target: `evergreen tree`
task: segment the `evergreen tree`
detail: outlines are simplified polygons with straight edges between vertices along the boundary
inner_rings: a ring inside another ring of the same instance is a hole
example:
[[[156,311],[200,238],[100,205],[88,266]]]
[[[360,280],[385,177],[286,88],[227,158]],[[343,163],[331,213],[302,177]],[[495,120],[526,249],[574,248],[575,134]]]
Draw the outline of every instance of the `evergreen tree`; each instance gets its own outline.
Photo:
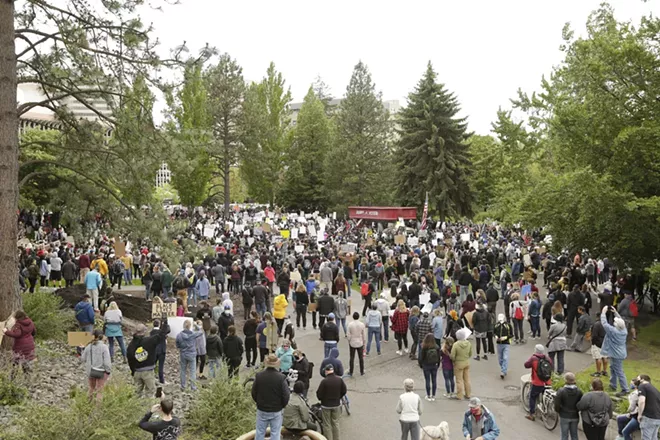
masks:
[[[229,216],[231,168],[238,163],[238,153],[241,142],[243,114],[243,103],[245,91],[245,84],[242,73],[242,68],[227,54],[223,54],[217,65],[208,70],[206,75],[209,98],[209,110],[215,139],[218,140],[211,146],[210,157],[216,163],[214,176],[218,181],[211,184],[208,200],[212,199],[219,193],[223,194],[225,217]]]
[[[460,110],[456,97],[445,89],[444,85],[436,82],[436,75],[430,62],[426,71],[413,93],[409,93],[408,104],[399,115],[400,126],[396,157],[399,165],[398,195],[402,203],[423,206],[426,192],[429,194],[429,211],[438,213],[441,219],[471,215],[471,202],[472,198],[468,180],[470,163],[467,142],[468,137],[466,120],[456,116]]]
[[[335,209],[342,210],[351,205],[377,205],[385,202],[390,198],[386,186],[391,174],[392,156],[389,141],[390,128],[389,113],[382,104],[381,93],[377,93],[367,66],[360,61],[355,67],[345,95],[336,114],[337,138],[333,149],[326,159],[328,192],[332,195]]]
[[[329,87],[323,80],[321,76],[317,76],[312,86],[314,92],[317,97],[322,103],[325,111],[328,116],[331,112],[331,108],[330,104],[333,98],[332,93]]]
[[[332,145],[333,133],[332,121],[326,116],[324,104],[317,96],[314,89],[310,87],[302,105],[292,137],[292,143],[289,153],[288,167],[285,173],[285,178],[280,200],[285,207],[295,210],[326,211],[328,199],[324,184],[324,159]]]

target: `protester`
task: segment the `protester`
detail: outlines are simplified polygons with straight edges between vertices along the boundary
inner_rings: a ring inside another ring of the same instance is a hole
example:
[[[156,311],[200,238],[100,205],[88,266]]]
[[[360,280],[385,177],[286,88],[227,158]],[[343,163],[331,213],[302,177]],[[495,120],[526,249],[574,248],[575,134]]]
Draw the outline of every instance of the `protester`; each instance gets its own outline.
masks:
[[[103,316],[105,327],[105,335],[108,339],[110,355],[111,359],[114,359],[114,340],[116,339],[120,349],[124,361],[126,361],[126,349],[124,343],[122,328],[122,322],[123,316],[121,311],[117,305],[116,302],[112,301]]]
[[[181,425],[180,420],[172,415],[173,411],[173,404],[172,400],[163,398],[159,403],[152,406],[139,423],[139,427],[143,430],[153,434],[153,440],[176,440],[181,432]],[[159,414],[159,420],[154,421],[150,421],[153,414]]]
[[[327,358],[330,352],[333,348],[337,348],[337,345],[340,339],[339,330],[337,326],[334,321],[334,313],[330,313],[328,316],[328,321],[322,326],[321,331],[321,338],[324,342],[324,357]]]
[[[602,345],[601,352],[602,356],[607,356],[610,360],[610,389],[615,392],[617,388],[617,381],[621,388],[621,392],[617,393],[617,397],[621,397],[628,394],[627,382],[623,368],[623,362],[627,356],[626,342],[628,333],[625,322],[614,308],[605,306],[602,310],[600,316],[601,323],[605,331],[605,337]],[[614,314],[613,326],[607,322],[607,313],[610,312]]]
[[[179,350],[180,372],[180,385],[182,391],[186,388],[187,377],[190,382],[190,387],[193,391],[197,390],[195,378],[196,378],[197,341],[200,338],[205,334],[201,330],[191,331],[192,324],[192,320],[185,320],[183,326],[183,330],[176,336],[176,346]]]
[[[450,357],[454,367],[454,371],[456,379],[457,399],[470,398],[471,393],[470,370],[470,359],[472,356],[472,345],[467,339],[471,332],[465,328],[457,331],[457,340],[453,345],[451,350]]]
[[[319,328],[322,330],[325,322],[328,316],[334,311],[335,303],[333,298],[329,295],[327,289],[322,289],[320,297],[316,300],[317,305],[317,309],[319,314]]]
[[[578,321],[576,330],[576,334],[570,347],[569,348],[570,350],[578,352],[582,352],[582,345],[586,339],[587,335],[591,330],[592,325],[592,321],[584,306],[578,306]]]
[[[440,353],[442,370],[446,391],[443,395],[445,398],[456,399],[455,390],[454,368],[451,358],[451,351],[455,341],[450,337],[446,337]]]
[[[288,373],[292,366],[294,361],[293,349],[291,347],[291,342],[286,339],[282,341],[282,345],[276,350],[275,354],[280,361],[280,371],[283,373]]]
[[[360,320],[360,314],[357,312],[353,312],[353,321],[348,324],[348,338],[350,354],[349,367],[349,376],[353,376],[354,368],[354,362],[356,354],[357,354],[361,376],[364,375],[364,361],[363,354],[366,342],[365,333],[366,327]]]
[[[316,396],[322,406],[323,430],[325,437],[329,440],[340,440],[339,433],[339,420],[341,413],[341,400],[347,391],[346,385],[340,376],[335,373],[333,365],[330,363],[325,366],[325,377],[320,383],[316,392]]]
[[[263,321],[258,326],[256,331],[259,339],[260,362],[263,363],[266,356],[276,350],[278,341],[277,330],[277,326],[275,321],[271,316],[270,312],[266,312],[263,316]]]
[[[477,440],[494,440],[499,437],[500,431],[496,423],[494,416],[486,407],[482,405],[479,398],[474,397],[469,400],[468,411],[465,412],[462,428],[462,432],[466,439]]]
[[[309,304],[309,297],[305,286],[301,284],[296,289],[294,296],[294,307],[296,314],[296,325],[298,329],[300,329],[301,319],[302,321],[303,330],[307,329],[306,328],[307,320],[307,308]]]
[[[524,336],[523,323],[526,313],[527,302],[520,300],[520,296],[517,292],[510,295],[511,301],[509,307],[509,313],[513,323],[514,335],[514,344],[520,344],[525,343]]]
[[[98,329],[93,331],[93,340],[84,348],[81,359],[85,364],[89,387],[88,394],[90,400],[95,399],[100,400],[102,396],[102,391],[106,381],[111,372],[111,359],[109,350],[107,345],[103,343],[103,331]]]
[[[639,386],[641,381],[640,381],[639,377],[633,379],[630,384],[631,392],[627,397],[629,403],[627,413],[617,416],[618,436],[616,440],[632,440],[632,433],[640,429],[638,418]]]
[[[400,355],[404,354],[402,350],[409,354],[408,345],[408,339],[407,337],[409,321],[409,313],[403,300],[398,300],[396,307],[391,319],[392,328],[398,347],[396,354]],[[442,322],[440,318],[440,333],[442,336]]]
[[[535,420],[536,404],[537,398],[543,394],[545,387],[551,385],[552,381],[552,363],[550,359],[545,353],[545,347],[538,343],[535,347],[535,352],[524,364],[525,368],[531,369],[531,387],[529,397],[529,414],[525,417],[533,422]]]
[[[588,440],[605,440],[605,436],[609,422],[613,414],[613,406],[612,401],[608,394],[603,391],[603,382],[598,378],[594,378],[591,384],[592,391],[585,393],[577,403],[577,408],[581,413],[583,428],[585,434]]]
[[[229,378],[238,377],[238,373],[244,349],[242,339],[236,335],[236,329],[233,325],[228,328],[228,333],[227,337],[223,339],[223,349],[224,355],[228,368],[228,374]]]
[[[596,365],[596,372],[592,373],[592,376],[596,377],[603,376],[607,377],[608,358],[603,356],[601,350],[605,335],[605,331],[600,319],[600,313],[598,313],[595,320],[592,325],[591,332],[591,353]]]
[[[162,339],[156,347],[156,361],[158,365],[158,373],[159,383],[162,385],[166,385],[168,384],[165,380],[164,374],[165,362],[167,350],[167,343],[166,339]],[[153,323],[153,328],[150,333],[150,336],[155,336],[159,334],[161,329],[161,324],[160,320],[156,319]]]
[[[193,323],[193,330],[196,332],[202,332],[201,336],[195,339],[196,357],[196,365],[199,369],[198,379],[205,380],[206,378],[203,374],[204,369],[206,365],[206,331],[203,327],[202,321],[198,320]]]
[[[67,256],[62,266],[62,276],[65,282],[65,287],[72,287],[76,278],[76,264],[72,261],[70,257]]]
[[[548,353],[556,372],[560,375],[564,373],[564,359],[565,351],[567,348],[566,333],[567,327],[563,321],[563,315],[558,314],[554,316],[554,321],[548,333],[548,341],[546,345],[548,349]]]
[[[487,336],[488,328],[490,324],[491,316],[488,312],[485,304],[478,304],[472,318],[472,322],[474,330],[474,334],[476,341],[477,355],[473,358],[478,361],[481,359],[480,352],[481,347],[483,347],[484,354],[483,359],[488,361],[487,350]]]
[[[290,391],[285,378],[279,371],[279,359],[273,354],[269,354],[265,360],[265,370],[256,374],[255,379],[252,385],[251,395],[256,404],[257,409],[256,420],[256,429],[255,440],[265,440],[267,430],[270,426],[270,440],[280,440],[281,436],[280,432],[283,422],[283,409],[287,406],[290,399]]]
[[[75,315],[79,325],[80,331],[90,333],[92,333],[94,329],[95,319],[95,315],[93,307],[90,302],[90,298],[91,298],[89,294],[84,294],[81,299],[76,305],[74,309]],[[78,350],[78,355],[82,354],[82,350]]]
[[[399,420],[401,427],[401,440],[406,440],[410,437],[411,440],[419,440],[420,436],[420,416],[422,413],[422,402],[419,396],[413,392],[414,388],[414,381],[408,377],[403,383],[405,392],[399,396],[396,411],[399,416]],[[427,385],[427,401],[428,399],[428,383]]]
[[[343,328],[344,334],[347,338],[347,329],[346,318],[348,314],[349,307],[348,302],[345,298],[344,291],[341,290],[337,292],[338,297],[335,300],[334,313],[336,321],[338,327]]]
[[[86,288],[86,292],[92,300],[92,304],[95,311],[98,311],[99,301],[99,292],[101,288],[103,283],[103,279],[101,275],[98,270],[98,263],[86,276],[84,281]]]
[[[34,324],[30,318],[22,310],[18,310],[14,314],[15,323],[11,330],[5,327],[2,330],[4,335],[13,339],[12,353],[13,357],[13,364],[21,367],[25,373],[30,371],[32,361],[36,358],[34,338],[36,334],[36,329]]]
[[[390,310],[390,306],[389,302],[385,296],[386,296],[385,292],[381,292],[380,297],[376,300],[375,304],[377,309],[381,316],[382,321],[383,335],[382,342],[386,343],[389,342],[389,336],[390,318],[389,314]]]
[[[293,354],[294,358],[294,362],[292,368],[298,372],[298,381],[302,382],[304,386],[303,394],[306,399],[310,383],[311,376],[314,365],[308,361],[306,355],[300,350],[295,350]]]
[[[307,404],[305,400],[304,393],[305,387],[303,382],[299,380],[293,385],[293,393],[291,393],[289,401],[283,411],[283,427],[294,434],[300,434],[306,430],[316,430],[318,429],[315,423],[311,421]]]
[[[256,311],[252,311],[248,320],[244,323],[243,330],[246,360],[246,365],[248,368],[256,365],[258,344],[257,343],[257,329],[259,325],[259,316]]]
[[[642,440],[656,440],[660,426],[660,392],[651,383],[651,378],[647,375],[643,374],[638,376],[639,385],[638,418],[639,423],[642,434]]]
[[[554,409],[560,417],[560,424],[561,440],[568,440],[570,434],[571,440],[578,440],[578,435],[579,413],[577,405],[583,394],[581,390],[577,387],[576,382],[575,375],[569,372],[564,375],[565,385],[557,391],[554,401]]]
[[[504,314],[498,314],[498,322],[495,326],[494,331],[497,346],[498,362],[500,369],[500,378],[503,379],[507,376],[511,338],[513,337],[510,325],[506,322]]]
[[[435,397],[437,388],[437,374],[441,361],[440,347],[437,345],[437,341],[432,334],[428,334],[422,342],[421,355],[418,361],[423,370],[425,380],[426,392],[426,400],[431,401],[435,401]]]
[[[278,336],[282,336],[283,325],[284,323],[284,319],[286,316],[286,309],[289,304],[285,295],[281,293],[274,298],[273,307],[273,316],[277,324]]]

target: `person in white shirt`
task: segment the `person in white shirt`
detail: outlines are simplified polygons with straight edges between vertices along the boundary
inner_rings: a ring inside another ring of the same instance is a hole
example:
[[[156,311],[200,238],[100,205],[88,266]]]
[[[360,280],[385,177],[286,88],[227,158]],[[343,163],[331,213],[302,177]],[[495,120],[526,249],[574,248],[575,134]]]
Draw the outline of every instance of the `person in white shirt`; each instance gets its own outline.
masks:
[[[54,287],[62,287],[62,275],[61,271],[62,265],[62,260],[55,251],[50,255],[50,279],[53,283]]]
[[[399,415],[399,419],[402,431],[401,440],[409,440],[408,432],[411,440],[419,440],[420,436],[420,416],[422,413],[422,403],[421,398],[417,394],[413,392],[414,386],[414,382],[411,378],[404,379],[404,393],[400,395],[396,410]]]

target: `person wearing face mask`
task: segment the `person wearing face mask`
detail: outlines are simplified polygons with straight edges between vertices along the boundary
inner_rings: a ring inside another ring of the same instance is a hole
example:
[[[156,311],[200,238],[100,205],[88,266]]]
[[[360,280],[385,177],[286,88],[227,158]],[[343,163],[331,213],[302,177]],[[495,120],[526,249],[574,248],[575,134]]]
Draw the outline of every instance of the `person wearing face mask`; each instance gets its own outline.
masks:
[[[500,431],[495,420],[494,416],[486,407],[482,405],[479,398],[475,397],[470,399],[468,411],[465,412],[462,428],[463,435],[466,440],[494,440],[499,437]]]
[[[310,364],[304,353],[300,350],[295,350],[293,354],[294,358],[292,368],[298,372],[298,380],[304,385],[304,389],[302,394],[306,399],[309,388],[311,372],[312,372],[313,364]]]
[[[641,429],[638,420],[638,412],[639,392],[638,388],[640,383],[638,378],[634,378],[630,384],[631,393],[628,396],[629,407],[627,413],[617,416],[618,435],[616,440],[632,440],[632,433]]]

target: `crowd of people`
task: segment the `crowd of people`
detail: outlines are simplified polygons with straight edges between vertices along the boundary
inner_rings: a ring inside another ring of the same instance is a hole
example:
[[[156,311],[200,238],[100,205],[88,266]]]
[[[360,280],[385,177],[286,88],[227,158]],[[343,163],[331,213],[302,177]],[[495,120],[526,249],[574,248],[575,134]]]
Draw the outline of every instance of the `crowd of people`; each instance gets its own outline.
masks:
[[[396,339],[396,354],[413,360],[423,370],[426,401],[437,399],[437,373],[442,370],[445,398],[470,402],[461,426],[464,438],[490,440],[500,436],[495,417],[471,391],[470,362],[494,360],[500,379],[507,377],[511,346],[545,338],[545,344],[538,343],[524,367],[531,368],[530,420],[534,420],[537,398],[553,380],[553,374],[565,375],[564,353],[568,350],[583,351],[587,342],[598,371],[594,372],[593,394],[603,390],[602,378],[610,377],[610,388],[620,387],[619,396],[629,396],[630,388],[623,370],[628,335],[635,339],[635,318],[638,312],[634,298],[640,280],[619,274],[617,268],[605,258],[591,257],[588,252],[551,254],[542,233],[490,225],[432,223],[423,232],[410,223],[364,225],[314,214],[269,213],[259,208],[236,212],[230,221],[220,222],[217,214],[196,212],[185,214],[190,226],[178,239],[194,239],[200,247],[212,244],[215,252],[187,261],[164,261],[148,242],[137,240],[121,255],[114,255],[114,241],[101,234],[88,246],[67,245],[63,229],[52,228],[44,245],[21,247],[21,273],[27,289],[57,281],[60,271],[67,285],[79,279],[88,291],[74,310],[82,331],[91,331],[97,314],[103,315],[104,331],[94,331],[94,341],[80,353],[88,369],[90,397],[99,397],[115,356],[114,340],[131,371],[139,394],[154,396],[157,379],[164,386],[164,361],[167,351],[168,319],[156,320],[150,333],[145,325],[139,325],[126,348],[122,331],[122,315],[115,302],[103,303],[101,295],[105,286],[118,286],[138,278],[145,287],[147,300],[177,301],[177,316],[192,316],[175,339],[180,361],[180,387],[195,389],[207,366],[211,379],[224,364],[230,377],[238,376],[245,355],[245,366],[259,369],[251,392],[257,406],[257,440],[263,439],[269,426],[276,440],[280,426],[298,432],[311,427],[307,399],[314,365],[296,341],[295,332],[307,330],[308,316],[324,347],[319,373],[323,378],[316,391],[324,432],[329,440],[339,440],[339,413],[346,386],[342,377],[354,376],[356,356],[361,376],[366,374],[364,356],[382,355],[382,344]],[[587,394],[572,407],[559,407],[562,440],[573,434],[580,410],[587,439],[601,439],[600,418],[592,416],[605,399]],[[398,407],[403,438],[420,439],[426,434],[419,421],[423,403],[415,398],[413,380],[406,379]],[[660,423],[658,391],[646,380],[641,426],[645,440]],[[346,340],[349,363],[347,373],[339,357],[342,333]],[[571,372],[565,374],[566,385],[557,395],[572,395]],[[625,437],[633,424],[631,411],[629,423],[622,424],[619,434]],[[549,290],[544,300],[537,284],[540,279]],[[603,311],[593,315],[593,298],[597,298]],[[171,414],[171,404],[161,404],[162,414]],[[295,369],[298,380],[288,383],[288,373]],[[240,302],[244,314],[239,318],[233,314]],[[171,217],[180,218],[183,214],[176,210]],[[500,302],[504,313],[496,313]]]

